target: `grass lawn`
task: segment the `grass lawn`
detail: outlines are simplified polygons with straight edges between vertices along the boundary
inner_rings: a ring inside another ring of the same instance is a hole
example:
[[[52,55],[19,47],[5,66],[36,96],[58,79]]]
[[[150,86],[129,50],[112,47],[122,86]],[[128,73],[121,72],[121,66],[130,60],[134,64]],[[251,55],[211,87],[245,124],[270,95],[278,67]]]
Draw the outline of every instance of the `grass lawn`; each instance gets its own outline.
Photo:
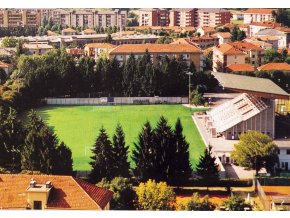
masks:
[[[243,24],[243,20],[231,20],[231,23],[235,25],[239,25]]]
[[[179,116],[183,126],[186,139],[190,144],[190,160],[193,167],[194,167],[205,146],[191,117],[192,111],[203,110],[201,109],[190,109],[180,105],[143,105],[141,106],[131,105],[129,106],[48,106],[37,109],[37,112],[48,125],[54,130],[60,141],[63,141],[71,148],[74,162],[74,170],[89,170],[90,168],[89,162],[91,153],[90,148],[94,143],[99,133],[99,129],[103,125],[111,139],[114,133],[117,122],[121,124],[125,133],[126,142],[131,152],[134,147],[133,143],[137,141],[138,135],[144,123],[149,120],[152,126],[156,126],[155,125],[161,115],[165,116],[168,120],[170,125],[174,125]]]

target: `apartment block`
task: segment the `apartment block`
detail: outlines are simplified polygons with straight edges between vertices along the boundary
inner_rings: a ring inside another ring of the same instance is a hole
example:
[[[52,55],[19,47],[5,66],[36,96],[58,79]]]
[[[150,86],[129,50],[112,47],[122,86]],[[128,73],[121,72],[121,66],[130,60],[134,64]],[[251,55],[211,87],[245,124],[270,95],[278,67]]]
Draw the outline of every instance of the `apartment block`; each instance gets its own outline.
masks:
[[[172,9],[170,12],[169,18],[170,20],[169,26],[179,26],[184,27],[193,26],[197,26],[196,24],[198,20],[197,13],[197,9],[193,8],[185,9],[187,8],[175,8],[177,9]]]
[[[117,9],[113,11],[96,11],[92,9],[75,10],[63,9],[42,9],[42,19],[51,17],[53,22],[56,24],[60,24],[63,27],[81,27],[92,28],[96,26],[102,27],[104,28],[110,26],[126,27],[127,17],[127,12]]]
[[[205,27],[215,27],[219,25],[224,25],[222,24],[230,23],[230,19],[231,17],[230,11],[224,9],[214,8],[200,8],[202,9],[198,9],[197,14],[198,12],[198,26]]]
[[[166,56],[170,58],[175,58],[186,63],[189,66],[191,62],[193,62],[197,70],[201,71],[203,66],[203,56],[202,51],[198,48],[192,45],[186,44],[124,44],[120,45],[109,52],[109,57],[112,58],[116,57],[116,58],[120,63],[124,63],[130,56],[132,54],[137,58],[141,57],[148,51],[151,57],[152,62],[154,63],[158,62],[160,58]],[[182,60],[179,58],[182,57]]]
[[[167,9],[161,9],[148,8],[144,9],[140,9],[139,12],[139,26],[169,26],[169,10]]]
[[[257,8],[253,8],[246,10],[244,13],[244,23],[261,22],[271,22],[275,21],[273,14],[272,16],[273,9]]]
[[[1,9],[0,12],[0,27],[10,27],[25,26],[29,26],[33,27],[36,26],[40,26],[41,22],[41,14],[40,10],[36,9]]]
[[[225,43],[223,44],[213,48],[213,71],[216,72],[226,72],[227,66],[233,64],[250,64],[255,67],[261,66],[264,62],[264,49],[258,46],[248,42],[243,42],[237,41],[239,42]]]

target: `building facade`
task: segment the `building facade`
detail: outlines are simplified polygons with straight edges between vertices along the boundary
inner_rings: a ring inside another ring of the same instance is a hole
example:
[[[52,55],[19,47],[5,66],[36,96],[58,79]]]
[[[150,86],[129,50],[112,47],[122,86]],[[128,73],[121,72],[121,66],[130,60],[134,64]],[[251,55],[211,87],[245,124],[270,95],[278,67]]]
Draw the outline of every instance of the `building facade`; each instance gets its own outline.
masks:
[[[15,27],[22,26],[37,27],[41,25],[41,11],[38,9],[0,9],[0,27]]]
[[[226,9],[210,8],[201,8],[203,9],[198,9],[197,14],[198,12],[198,26],[205,27],[214,27],[225,24],[230,23],[231,16],[230,11],[224,10]]]
[[[169,26],[169,11],[170,10],[166,9],[150,8],[146,8],[144,9],[140,9],[139,12],[139,26]]]
[[[192,45],[182,44],[138,44],[140,45],[134,44],[124,44],[117,47],[109,52],[109,57],[112,58],[116,57],[119,62],[124,63],[130,56],[132,53],[136,58],[141,57],[148,51],[151,57],[152,62],[155,63],[162,57],[166,56],[170,58],[175,58],[186,63],[189,66],[191,62],[193,62],[197,70],[201,71],[203,68],[203,58],[202,51],[198,48]]]
[[[273,14],[272,15],[273,9],[256,8],[252,8],[247,10],[243,13],[244,15],[244,23],[261,22],[271,22],[275,21]]]
[[[170,11],[170,15],[169,17],[170,21],[169,26],[179,26],[184,27],[193,26],[191,27],[197,26],[198,17],[197,16],[197,9],[195,8],[188,8],[190,9],[182,8],[175,8],[177,9],[173,9]]]

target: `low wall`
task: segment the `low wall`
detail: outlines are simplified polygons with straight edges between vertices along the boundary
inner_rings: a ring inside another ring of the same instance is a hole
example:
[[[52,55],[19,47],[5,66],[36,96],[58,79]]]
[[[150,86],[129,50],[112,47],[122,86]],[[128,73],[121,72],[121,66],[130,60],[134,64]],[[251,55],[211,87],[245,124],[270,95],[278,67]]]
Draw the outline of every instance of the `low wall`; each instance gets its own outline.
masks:
[[[46,104],[51,105],[109,105],[136,104],[187,104],[188,102],[188,97],[103,97],[99,98],[45,98],[44,100]]]

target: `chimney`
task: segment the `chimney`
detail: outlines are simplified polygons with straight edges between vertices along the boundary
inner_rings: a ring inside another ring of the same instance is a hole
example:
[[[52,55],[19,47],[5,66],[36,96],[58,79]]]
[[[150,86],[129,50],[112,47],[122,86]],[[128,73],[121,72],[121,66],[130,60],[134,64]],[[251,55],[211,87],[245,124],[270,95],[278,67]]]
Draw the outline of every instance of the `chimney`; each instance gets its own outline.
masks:
[[[52,187],[52,185],[51,181],[47,181],[45,184],[47,189]]]
[[[32,178],[29,185],[31,187],[29,188],[34,188],[36,184],[36,180],[33,178]]]

